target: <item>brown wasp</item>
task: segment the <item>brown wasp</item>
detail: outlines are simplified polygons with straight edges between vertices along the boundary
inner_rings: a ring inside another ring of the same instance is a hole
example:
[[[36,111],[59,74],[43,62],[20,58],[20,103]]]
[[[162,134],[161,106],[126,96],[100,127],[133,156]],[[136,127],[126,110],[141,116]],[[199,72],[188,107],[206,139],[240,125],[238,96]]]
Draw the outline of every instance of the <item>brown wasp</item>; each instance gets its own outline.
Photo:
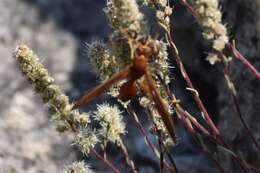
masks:
[[[146,93],[153,101],[156,108],[162,119],[169,134],[174,142],[176,142],[175,132],[174,129],[174,125],[170,114],[162,100],[162,99],[157,90],[152,77],[149,70],[149,61],[157,52],[156,48],[154,44],[154,40],[147,38],[137,42],[134,51],[133,57],[130,64],[125,65],[125,67],[120,71],[111,76],[110,78],[104,81],[100,84],[79,98],[79,100],[74,104],[74,108],[76,108],[91,101],[94,98],[99,95],[103,92],[108,89],[114,84],[124,79],[128,80],[120,87],[119,94],[119,99],[124,102],[129,100],[137,94],[138,88],[140,88],[142,92]]]

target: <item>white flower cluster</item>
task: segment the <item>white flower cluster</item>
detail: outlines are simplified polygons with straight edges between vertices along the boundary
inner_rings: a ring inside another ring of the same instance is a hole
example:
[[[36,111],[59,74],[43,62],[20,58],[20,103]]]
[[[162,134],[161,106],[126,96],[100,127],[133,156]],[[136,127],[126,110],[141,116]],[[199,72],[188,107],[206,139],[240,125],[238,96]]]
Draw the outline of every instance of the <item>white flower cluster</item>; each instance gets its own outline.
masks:
[[[85,161],[82,161],[78,162],[73,162],[71,165],[67,166],[63,172],[66,173],[94,173],[93,171],[89,169],[89,167],[83,162]]]
[[[219,0],[196,0],[195,3],[195,8],[198,15],[198,18],[199,22],[203,29],[203,36],[208,40],[212,41],[213,43],[213,49],[217,52],[222,51],[225,47],[225,46],[228,41],[228,37],[226,25],[222,24],[222,14],[220,10],[219,9]],[[211,64],[215,64],[215,62],[219,61],[219,59],[216,54],[209,54],[208,58],[207,58]]]
[[[120,140],[120,135],[126,133],[125,127],[125,123],[122,120],[122,116],[120,111],[117,106],[110,106],[110,105],[106,103],[102,103],[104,104],[98,105],[97,111],[95,113],[95,118],[100,124],[102,128],[101,127],[100,133],[104,138],[109,140],[111,142],[115,143]]]
[[[78,145],[81,149],[81,151],[85,154],[89,154],[90,152],[95,146],[99,141],[97,137],[96,132],[91,129],[87,128],[83,128],[83,129],[79,131],[76,135],[75,140],[75,144]]]

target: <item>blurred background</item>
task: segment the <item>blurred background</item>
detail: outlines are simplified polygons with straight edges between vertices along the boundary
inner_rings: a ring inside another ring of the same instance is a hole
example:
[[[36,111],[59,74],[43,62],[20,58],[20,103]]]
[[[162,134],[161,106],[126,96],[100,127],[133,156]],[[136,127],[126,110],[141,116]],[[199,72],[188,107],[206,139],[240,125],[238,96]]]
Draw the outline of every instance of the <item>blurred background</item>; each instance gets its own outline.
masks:
[[[109,172],[103,164],[91,158],[85,158],[76,147],[72,145],[72,137],[68,134],[58,134],[50,122],[50,118],[38,95],[34,94],[31,87],[20,73],[12,54],[16,46],[21,43],[25,43],[34,50],[59,85],[70,96],[71,102],[77,99],[84,90],[95,86],[99,81],[92,68],[86,55],[86,44],[95,39],[101,39],[106,40],[111,30],[103,10],[106,4],[106,0],[0,0],[0,53],[1,57],[0,68],[0,173],[39,173],[62,172],[64,166],[69,164],[73,161],[86,159],[90,166],[97,172]],[[202,38],[200,29],[193,18],[177,1],[173,0],[174,10],[172,21],[173,35],[192,80],[200,93],[201,97],[213,118],[218,125],[224,138],[232,145],[235,151],[252,164],[259,167],[260,163],[260,155],[254,147],[244,131],[235,113],[220,66],[211,66],[205,59],[210,46]],[[237,48],[260,70],[260,0],[221,0],[224,20],[228,27],[231,39],[236,39]],[[260,82],[235,59],[231,66],[231,75],[237,87],[239,100],[243,115],[260,143]],[[181,172],[199,173],[217,172],[216,167],[209,158],[202,154],[200,149],[182,127],[177,128],[179,142],[173,150],[174,157]],[[158,161],[146,146],[142,137],[136,129],[132,119],[127,116],[123,118],[127,123],[128,132],[125,137],[132,157],[141,173],[154,173],[159,172]],[[190,93],[185,90],[184,84],[177,69],[172,69],[171,75],[174,79],[171,84],[171,88],[182,101],[186,103],[185,108],[195,113],[199,112],[192,101]],[[229,171],[239,172],[225,152],[219,152],[217,156],[224,167]],[[115,147],[110,146],[110,155],[112,159],[121,169],[125,171],[123,158],[118,153]],[[115,102],[104,94],[83,109],[90,111],[96,109],[96,104],[104,101]],[[148,9],[142,8],[149,20],[153,15]],[[145,116],[140,113],[140,118],[146,120]],[[149,126],[143,121],[145,128]],[[173,67],[175,62],[170,61]]]

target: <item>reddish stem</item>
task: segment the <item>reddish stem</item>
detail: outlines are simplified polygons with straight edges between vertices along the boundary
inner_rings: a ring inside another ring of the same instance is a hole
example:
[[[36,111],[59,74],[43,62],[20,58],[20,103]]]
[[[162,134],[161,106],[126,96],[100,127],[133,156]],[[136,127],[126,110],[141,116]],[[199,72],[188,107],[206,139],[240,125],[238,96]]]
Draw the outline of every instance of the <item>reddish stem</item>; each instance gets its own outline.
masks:
[[[92,153],[100,160],[104,162],[114,173],[121,173],[111,162],[106,159],[105,159],[94,149],[92,149],[91,152]]]
[[[221,136],[218,129],[217,128],[211,119],[207,111],[199,97],[195,92],[192,92],[194,99],[196,103],[200,109],[204,116],[205,121],[206,121],[213,131],[213,134],[215,138],[220,140],[220,144],[224,146],[230,150],[230,147],[226,145],[224,140]],[[167,37],[169,42],[172,49],[173,55],[175,55],[175,58],[176,62],[178,65],[184,79],[189,87],[195,90],[191,81],[186,71],[179,55],[173,42],[170,32],[167,32]],[[249,172],[249,171],[248,167],[245,167],[241,161],[242,160],[238,157],[236,157],[232,156],[232,158],[236,160],[236,161],[240,167],[244,172]]]
[[[211,154],[213,153],[208,152],[210,151],[205,150],[204,151],[214,162],[217,166],[221,173],[226,173],[224,169],[216,158],[213,158],[215,157]]]
[[[242,62],[252,73],[252,74],[256,76],[256,78],[260,79],[260,74],[256,68],[240,53],[232,44],[228,43],[227,42],[227,47],[232,51],[235,57],[236,58]]]
[[[190,115],[192,117],[189,118],[192,123],[193,124],[201,131],[205,134],[203,135],[209,136],[210,135],[209,131],[200,124],[195,118]],[[185,113],[189,115],[189,113],[187,112]]]
[[[145,131],[145,130],[139,120],[134,117],[137,117],[136,113],[135,113],[130,105],[128,105],[126,109],[128,113],[128,114],[132,116],[137,127],[141,133],[144,138],[146,142],[145,142],[148,146],[155,154],[156,156],[156,148],[154,144],[152,143],[148,137],[148,136]],[[164,163],[168,170],[169,169],[171,172],[172,170],[172,169],[170,165],[165,161],[164,162]]]
[[[185,7],[189,9],[188,10],[192,15],[193,16],[196,18],[198,17],[198,14],[197,13],[191,5],[185,0],[181,0],[181,3],[185,6],[187,6]]]
[[[195,89],[192,83],[184,66],[182,62],[181,58],[176,50],[176,48],[173,42],[172,37],[170,32],[168,30],[167,35],[167,37],[169,41],[173,55],[175,56],[175,60],[181,72],[181,73],[189,88],[192,88],[194,91]],[[198,93],[193,92],[192,91],[193,97],[197,105],[203,114],[203,117],[207,123],[213,131],[214,135],[219,136],[220,134],[218,129],[215,124],[214,124],[207,111],[201,100],[197,94]]]
[[[188,132],[190,132],[192,135],[193,133],[194,135],[195,131],[189,122],[189,119],[184,110],[178,106],[176,106],[175,109],[176,109],[176,113],[179,114],[179,115],[181,119],[181,120],[186,128]]]
[[[227,76],[228,79],[226,80],[230,80],[227,82],[230,82],[233,86],[233,88],[230,88],[230,86],[228,86],[229,91],[234,103],[237,114],[244,128],[251,139],[255,145],[259,152],[260,152],[260,146],[254,136],[244,119],[242,115],[242,112],[239,105],[238,98],[237,99],[235,88],[231,79],[230,74],[228,67],[228,64],[226,64],[223,57],[224,57],[223,53],[221,52],[220,51],[219,56],[220,57],[222,64],[223,68],[223,72],[225,76]]]

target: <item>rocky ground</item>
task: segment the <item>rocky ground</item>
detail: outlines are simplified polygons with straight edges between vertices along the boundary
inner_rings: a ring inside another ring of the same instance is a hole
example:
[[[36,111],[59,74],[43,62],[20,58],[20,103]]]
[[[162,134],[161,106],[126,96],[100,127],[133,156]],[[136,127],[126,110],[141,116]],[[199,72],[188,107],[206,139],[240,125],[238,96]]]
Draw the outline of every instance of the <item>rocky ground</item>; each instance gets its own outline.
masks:
[[[106,39],[109,27],[102,9],[105,5],[105,1],[85,0],[0,0],[0,53],[1,57],[0,70],[0,173],[38,173],[61,172],[64,166],[77,159],[84,159],[77,148],[71,145],[72,137],[68,134],[59,135],[54,129],[50,121],[49,116],[38,96],[33,93],[32,89],[20,73],[14,60],[12,54],[17,44],[24,43],[28,45],[37,53],[56,81],[70,97],[74,101],[84,89],[93,86],[98,82],[85,54],[85,43],[94,38],[101,38]],[[222,76],[220,68],[214,68],[204,61],[206,46],[201,37],[199,28],[191,17],[184,9],[177,5],[175,11],[173,21],[176,34],[177,44],[185,58],[185,64],[192,75],[193,80],[208,108],[215,117],[224,136],[232,145],[240,153],[251,163],[255,165],[260,165],[260,158],[236,117],[231,100],[225,88],[225,82]],[[237,39],[237,44],[240,49],[259,70],[260,64],[260,22],[260,16],[258,12],[260,8],[260,0],[224,0],[223,4],[224,16],[230,30],[231,36]],[[260,82],[253,77],[241,64],[236,61],[231,66],[232,76],[237,86],[239,99],[245,117],[260,143],[260,128],[259,124],[260,102]],[[173,150],[177,153],[176,161],[183,172],[214,172],[215,169],[205,156],[199,154],[186,135],[180,130],[180,144]],[[154,159],[143,143],[142,137],[138,136],[135,128],[129,125],[127,137],[132,157],[137,161],[140,172],[147,173],[159,172]],[[230,160],[223,154],[218,156],[228,170],[234,169]],[[106,172],[104,166],[97,162],[89,160],[92,166],[99,172]],[[112,149],[112,157],[120,164],[120,159],[116,154],[117,152]],[[189,103],[189,97],[183,97],[183,91],[178,89],[179,95]],[[87,109],[94,109],[96,104],[91,104]],[[183,86],[177,82],[172,87]],[[97,102],[101,101],[106,96],[102,96]],[[177,70],[175,71],[178,79]]]

